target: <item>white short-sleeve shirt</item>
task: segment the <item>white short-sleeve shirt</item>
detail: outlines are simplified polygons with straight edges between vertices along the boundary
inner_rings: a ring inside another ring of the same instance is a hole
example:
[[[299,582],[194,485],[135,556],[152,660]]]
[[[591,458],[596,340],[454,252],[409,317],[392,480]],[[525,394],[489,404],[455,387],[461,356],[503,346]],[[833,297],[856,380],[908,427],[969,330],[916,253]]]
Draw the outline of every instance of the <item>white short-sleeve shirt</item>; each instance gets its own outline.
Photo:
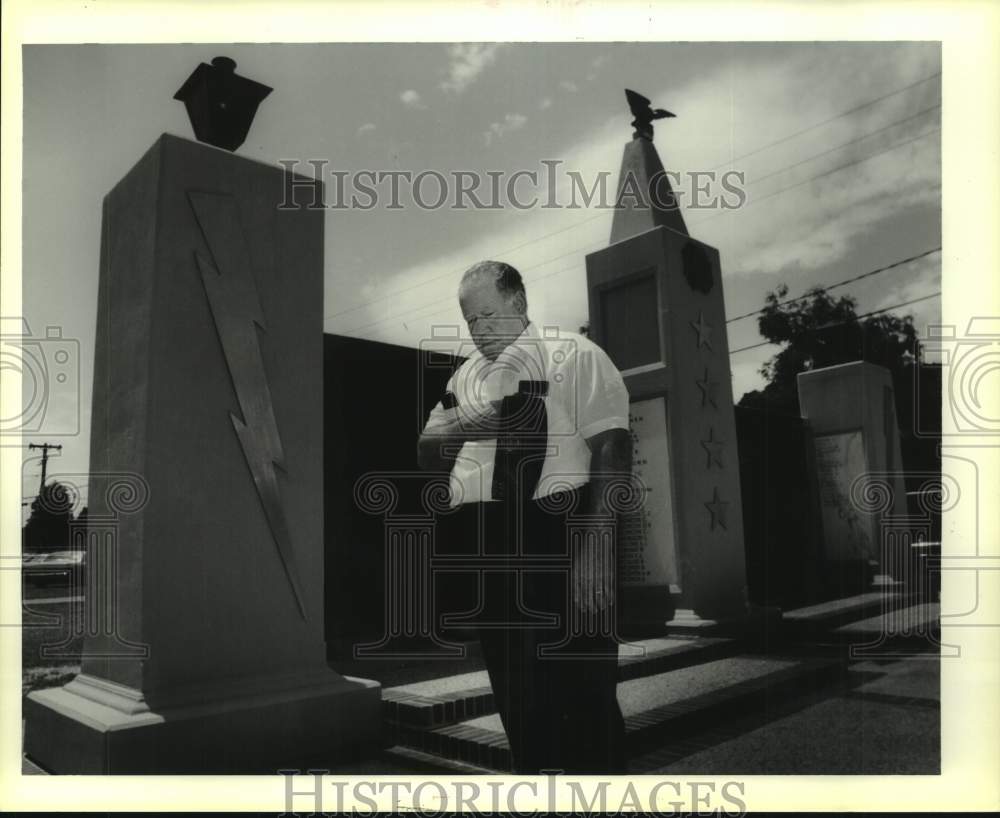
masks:
[[[432,409],[424,431],[431,435],[435,426],[462,411],[517,392],[521,380],[547,381],[548,391],[545,400],[548,425],[547,452],[534,499],[589,482],[591,452],[586,439],[612,428],[628,429],[629,396],[621,375],[604,350],[585,337],[575,333],[541,334],[533,323],[529,323],[519,337],[491,363],[476,349],[449,379],[446,390],[457,399],[458,408],[446,408],[442,400]],[[491,501],[496,439],[465,441],[460,449],[450,475],[451,505]]]

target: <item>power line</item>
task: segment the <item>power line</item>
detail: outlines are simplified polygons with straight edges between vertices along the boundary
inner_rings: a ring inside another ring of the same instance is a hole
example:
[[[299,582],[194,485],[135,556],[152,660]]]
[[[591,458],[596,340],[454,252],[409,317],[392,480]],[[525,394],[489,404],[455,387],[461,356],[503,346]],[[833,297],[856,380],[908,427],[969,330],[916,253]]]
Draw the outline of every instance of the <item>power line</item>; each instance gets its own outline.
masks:
[[[852,161],[804,180],[800,182],[778,190],[757,199],[752,199],[747,206],[754,204],[779,194],[829,175],[833,173],[861,163],[875,157],[908,144],[941,129],[937,128],[886,148],[873,154]],[[437,302],[428,302],[417,307],[411,308],[407,311],[383,318],[360,327],[351,328],[348,332],[356,332],[394,320],[432,305]],[[694,222],[693,225],[700,224],[721,214],[716,214]],[[578,248],[563,254],[563,256],[582,252]],[[428,315],[434,315],[439,313],[431,313]],[[416,316],[420,318],[429,316]],[[602,241],[599,246],[604,246]],[[373,301],[368,304],[377,303]],[[549,263],[546,261],[541,264]]]
[[[753,200],[751,205],[805,184],[867,161],[871,159],[899,148],[923,138],[929,135],[940,131],[940,127],[934,128],[885,148],[874,153],[843,164],[790,186],[779,190],[760,198]]]
[[[434,299],[390,316],[359,326],[350,328],[345,332],[357,332],[390,321],[406,316],[425,308],[435,306],[439,303],[441,299]],[[523,272],[539,268],[559,259],[572,255],[575,256],[607,245],[603,240],[582,248],[578,247],[560,255],[529,266],[522,269]],[[548,278],[550,274],[533,278],[523,281],[527,285]],[[446,310],[440,310],[428,315],[435,315]],[[415,317],[428,317],[424,315]],[[578,265],[577,261],[574,266]]]
[[[912,262],[942,250],[941,245],[927,251],[859,275],[828,285],[822,285],[822,290],[829,290],[873,276]],[[726,320],[726,324],[757,315],[769,308],[765,307],[742,314]],[[773,306],[782,306],[809,298],[808,293],[800,296],[779,302]]]
[[[324,321],[328,320],[358,309],[421,287],[438,280],[449,277],[453,278],[465,270],[459,269],[440,274],[392,292],[372,301],[366,302],[329,315],[324,317]],[[496,255],[506,255],[555,235],[574,229],[602,217],[606,217],[606,213],[602,211],[578,222],[543,235],[506,250],[499,251]]]
[[[858,316],[853,320],[858,320],[905,306],[931,299],[942,295],[941,290],[936,292],[900,303],[889,307],[882,308],[868,312]],[[835,326],[846,323],[850,323],[850,321],[846,321],[820,327],[823,329],[829,326]]]
[[[781,144],[838,119],[855,113],[942,75],[940,71],[907,85],[855,106],[805,128],[761,146],[748,153],[740,155],[710,169],[710,171],[756,154],[768,148]],[[446,277],[454,277],[464,270],[453,270],[432,277],[387,294],[372,301],[365,302],[324,316],[324,321],[364,308],[385,299],[400,295]],[[940,103],[936,105],[853,140],[794,164],[777,170],[760,179],[754,180],[756,182],[845,147],[940,107]],[[567,226],[498,252],[497,255],[506,255],[555,235],[577,228],[605,216],[605,212],[600,212],[572,225]],[[357,328],[347,331],[358,331]]]
[[[868,312],[845,321],[831,323],[809,330],[813,332],[855,322],[871,316],[934,298],[940,296],[942,292],[938,291],[933,293],[893,305]],[[758,343],[742,347],[729,352],[730,355],[768,345],[777,345],[777,342],[765,341]]]
[[[525,284],[533,284],[546,279],[571,271],[575,271],[580,269],[578,263],[574,262],[573,264],[567,266],[543,275],[525,281]],[[435,316],[455,309],[455,304],[441,309],[415,317],[421,319],[431,318]],[[374,323],[381,324],[400,316],[393,316],[390,318],[383,319]],[[421,305],[421,308],[434,307],[436,303]],[[367,328],[363,326],[361,329]],[[371,324],[370,327],[376,324]]]
[[[749,152],[733,158],[711,168],[713,170],[757,154],[769,148],[786,142],[824,125],[869,107],[908,90],[930,80],[941,76],[942,72],[938,71],[912,83],[892,91],[823,120],[798,131],[761,146]]]
[[[762,181],[785,172],[789,170],[863,141],[871,137],[941,108],[941,104],[939,103],[902,119],[889,123],[882,127],[816,154],[752,180],[750,184],[756,184]]]
[[[869,160],[875,157],[906,145],[941,129],[937,128],[912,138],[887,147],[875,153],[852,161],[808,178],[797,183],[778,190],[759,198],[750,200],[747,206],[754,204],[800,186]],[[429,306],[433,306],[437,302],[430,302],[411,309],[407,311],[383,318],[360,327],[351,328],[348,332],[356,332],[389,322]],[[700,224],[722,214],[718,213],[695,222],[692,226]],[[439,311],[415,317],[422,318],[429,317],[447,310],[437,310]],[[568,255],[580,252],[580,250],[576,249],[562,255]],[[599,246],[604,246],[602,241]]]
[[[39,494],[43,490],[46,480],[48,462],[50,455],[50,450],[61,452],[63,446],[60,444],[53,444],[46,442],[41,444],[29,443],[28,450],[40,449],[42,451],[41,462],[41,473],[39,487]]]
[[[911,120],[915,118],[938,108],[940,108],[940,104],[916,113],[908,117],[893,122],[881,128],[863,135],[858,138],[834,147],[825,151],[776,171],[766,176],[759,179],[753,180],[752,184],[755,184],[762,180],[786,171],[797,166],[821,157],[828,154],[857,143],[865,139]],[[413,307],[389,317],[356,327],[349,328],[346,332],[357,332],[385,322],[391,320],[410,314],[433,304],[437,302],[426,302],[426,303]],[[333,317],[344,314],[348,312],[356,310],[363,306],[367,306],[375,303],[379,300],[393,296],[397,296],[402,293],[419,287],[436,279],[430,279],[425,282],[396,291],[375,301],[367,302],[364,304],[355,306],[328,317]],[[555,257],[523,269],[522,272],[536,268],[555,260],[574,254],[589,251],[579,248],[574,249]],[[587,219],[575,225],[564,228],[560,231],[556,231],[552,234],[548,234],[542,238],[552,235],[559,232],[563,232],[575,226],[579,226],[604,214],[600,213],[593,217]],[[593,249],[602,246],[603,242],[597,245],[589,249]],[[442,274],[443,275],[453,275],[452,273]],[[825,175],[825,173],[820,175]],[[536,241],[541,239],[536,239]]]
[[[916,136],[902,141],[871,154],[843,164],[796,183],[779,189],[759,198],[750,198],[742,209],[746,208],[788,191],[802,186],[840,171],[862,163],[881,155],[897,149],[932,134],[940,131],[940,127],[931,129]],[[723,215],[727,215],[736,211],[721,211],[691,223],[693,227]]]

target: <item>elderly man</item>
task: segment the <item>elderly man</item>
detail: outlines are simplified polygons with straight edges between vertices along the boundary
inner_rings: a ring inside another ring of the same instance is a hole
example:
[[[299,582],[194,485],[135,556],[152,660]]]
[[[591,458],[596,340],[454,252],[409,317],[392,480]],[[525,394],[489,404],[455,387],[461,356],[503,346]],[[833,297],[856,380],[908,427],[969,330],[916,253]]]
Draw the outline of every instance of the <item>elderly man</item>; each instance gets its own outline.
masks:
[[[509,741],[515,772],[525,775],[555,770],[578,774],[625,773],[624,724],[617,698],[617,643],[615,638],[614,497],[631,468],[631,443],[628,431],[628,394],[620,375],[605,352],[587,338],[573,333],[541,334],[527,316],[527,299],[521,276],[511,265],[486,260],[470,268],[462,277],[457,297],[476,349],[449,379],[444,398],[433,409],[418,442],[418,458],[423,469],[450,473],[451,504],[474,516],[481,535],[476,552],[484,557],[476,625],[495,699]]]

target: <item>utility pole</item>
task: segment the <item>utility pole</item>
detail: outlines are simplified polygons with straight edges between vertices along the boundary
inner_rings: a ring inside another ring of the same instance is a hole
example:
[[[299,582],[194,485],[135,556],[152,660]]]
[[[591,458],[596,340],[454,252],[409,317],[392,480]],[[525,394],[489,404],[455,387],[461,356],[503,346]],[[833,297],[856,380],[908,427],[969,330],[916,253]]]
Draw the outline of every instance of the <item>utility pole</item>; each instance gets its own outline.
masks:
[[[49,456],[49,450],[57,450],[61,451],[62,445],[51,444],[47,443],[39,444],[29,443],[29,450],[42,449],[42,466],[39,493],[40,497],[45,484],[47,473],[47,463]]]

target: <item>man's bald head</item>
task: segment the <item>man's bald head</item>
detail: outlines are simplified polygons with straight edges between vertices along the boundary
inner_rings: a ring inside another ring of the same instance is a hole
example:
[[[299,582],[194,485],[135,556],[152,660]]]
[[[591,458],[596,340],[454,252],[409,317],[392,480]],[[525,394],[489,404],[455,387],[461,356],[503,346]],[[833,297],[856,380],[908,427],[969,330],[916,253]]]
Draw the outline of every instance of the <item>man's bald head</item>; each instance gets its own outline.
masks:
[[[459,285],[458,297],[463,314],[476,344],[486,357],[493,359],[519,335],[528,322],[526,293],[520,273],[508,263],[487,260],[475,264],[464,273]]]
[[[508,299],[512,299],[519,294],[523,303],[523,312],[527,309],[526,292],[521,275],[514,267],[506,263],[492,260],[486,260],[477,263],[468,269],[463,275],[459,285],[459,299],[472,288],[478,288],[488,282],[492,283],[498,293]]]

